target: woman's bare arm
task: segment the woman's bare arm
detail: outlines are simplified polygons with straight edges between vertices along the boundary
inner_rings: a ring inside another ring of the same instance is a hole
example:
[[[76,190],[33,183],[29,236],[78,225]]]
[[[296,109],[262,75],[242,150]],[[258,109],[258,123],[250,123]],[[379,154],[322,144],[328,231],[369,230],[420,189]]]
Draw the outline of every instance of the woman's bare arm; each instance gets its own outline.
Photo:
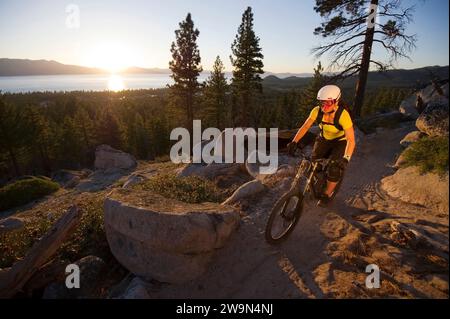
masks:
[[[313,124],[315,120],[311,118],[308,118],[300,128],[296,134],[293,140],[293,142],[298,142],[303,138],[306,133],[311,127]]]
[[[351,128],[344,130],[347,141],[346,149],[345,150],[344,157],[349,158],[351,158],[352,155],[356,146],[354,133],[354,129],[352,126]]]

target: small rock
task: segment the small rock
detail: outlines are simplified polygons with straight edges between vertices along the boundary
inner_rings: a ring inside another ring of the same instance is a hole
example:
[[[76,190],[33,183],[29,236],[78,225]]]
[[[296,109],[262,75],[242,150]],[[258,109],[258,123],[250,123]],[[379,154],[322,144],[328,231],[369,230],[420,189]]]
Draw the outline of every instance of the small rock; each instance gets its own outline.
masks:
[[[16,231],[21,229],[24,227],[24,223],[21,219],[14,217],[9,217],[0,221],[0,234],[7,233],[7,232]]]
[[[63,187],[68,189],[73,188],[80,183],[81,179],[79,176],[74,176],[74,177],[70,179],[67,183],[65,183]]]
[[[115,149],[108,145],[104,145],[97,146],[95,154],[95,168],[103,170],[112,169],[129,169],[134,168],[138,165],[136,159],[132,155],[119,150]]]
[[[414,131],[409,133],[400,141],[400,145],[406,148],[407,147],[413,143],[419,140],[423,137],[425,136],[425,134],[419,131]]]
[[[252,180],[239,187],[227,200],[222,203],[222,205],[229,205],[237,202],[244,198],[251,196],[265,190],[265,187],[260,180]]]
[[[43,295],[43,299],[58,299],[93,298],[99,277],[105,266],[105,262],[101,258],[94,256],[87,256],[73,263],[80,268],[80,288],[72,288],[70,289],[66,287],[65,282],[55,282],[48,285],[45,289]]]
[[[56,182],[65,188],[72,188],[76,186],[80,181],[83,178],[87,176],[87,172],[83,170],[84,171],[77,171],[61,169],[52,174],[52,180]]]
[[[121,299],[150,299],[150,295],[149,295],[147,287],[147,283],[138,277],[136,277],[132,279],[132,280],[124,293],[120,298]]]
[[[416,108],[417,95],[413,94],[401,102],[399,109],[400,112],[405,115],[412,118],[416,118],[420,115],[419,114]]]
[[[405,152],[402,152],[397,159],[393,167],[396,169],[398,169],[402,167],[402,165],[406,163]]]
[[[137,184],[147,179],[143,176],[139,175],[132,174],[123,185],[122,188],[126,189],[132,187],[132,186]]]

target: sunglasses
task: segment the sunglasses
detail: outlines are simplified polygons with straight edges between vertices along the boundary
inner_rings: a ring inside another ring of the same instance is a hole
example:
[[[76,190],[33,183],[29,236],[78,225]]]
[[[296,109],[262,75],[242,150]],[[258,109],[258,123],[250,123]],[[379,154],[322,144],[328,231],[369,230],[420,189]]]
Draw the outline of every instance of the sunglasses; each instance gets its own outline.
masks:
[[[321,106],[326,107],[332,106],[335,102],[335,100],[320,100],[319,102]]]

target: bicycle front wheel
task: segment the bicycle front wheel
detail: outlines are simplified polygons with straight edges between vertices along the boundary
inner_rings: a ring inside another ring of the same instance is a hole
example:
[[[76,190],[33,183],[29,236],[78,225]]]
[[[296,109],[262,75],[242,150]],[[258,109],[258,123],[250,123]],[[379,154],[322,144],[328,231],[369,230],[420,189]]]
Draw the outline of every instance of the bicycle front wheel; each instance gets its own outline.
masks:
[[[289,191],[280,198],[275,204],[270,214],[266,225],[265,234],[266,241],[271,244],[278,244],[284,241],[294,229],[301,215],[303,208],[303,195],[298,192]]]

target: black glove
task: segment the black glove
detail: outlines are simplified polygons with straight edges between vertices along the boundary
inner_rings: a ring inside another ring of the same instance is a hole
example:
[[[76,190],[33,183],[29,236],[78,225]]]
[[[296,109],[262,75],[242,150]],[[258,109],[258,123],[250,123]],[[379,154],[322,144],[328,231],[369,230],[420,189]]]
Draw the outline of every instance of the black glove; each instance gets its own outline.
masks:
[[[349,162],[346,158],[343,157],[341,158],[336,161],[339,166],[342,170],[346,170],[345,169],[347,166]]]
[[[298,147],[298,143],[293,141],[287,144],[287,150],[289,155],[293,156],[295,155],[295,151],[296,151]]]

